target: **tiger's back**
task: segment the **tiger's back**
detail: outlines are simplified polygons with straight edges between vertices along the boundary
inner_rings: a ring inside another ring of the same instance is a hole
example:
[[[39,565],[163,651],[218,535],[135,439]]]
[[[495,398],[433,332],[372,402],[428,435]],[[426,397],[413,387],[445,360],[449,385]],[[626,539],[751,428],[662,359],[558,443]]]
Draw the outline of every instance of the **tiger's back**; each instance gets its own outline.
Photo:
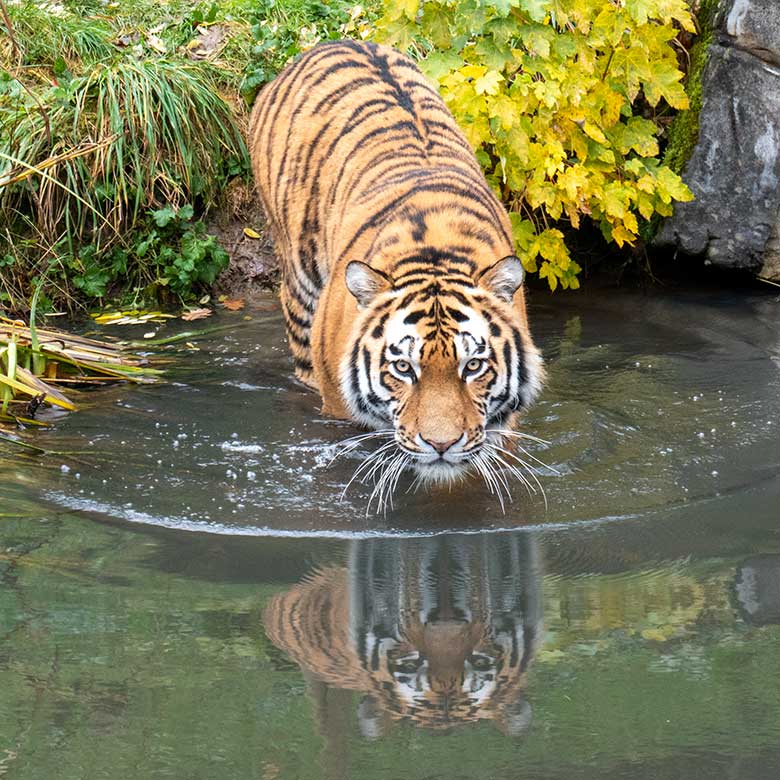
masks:
[[[340,41],[317,45],[285,69],[259,96],[250,121],[249,141],[257,186],[283,266],[282,300],[297,376],[322,392],[325,411],[344,414],[338,392],[339,344],[346,342],[354,302],[343,284],[332,284],[351,260],[371,261],[371,265],[393,275],[412,249],[456,250],[469,257],[477,270],[512,252],[511,228],[506,213],[486,182],[478,162],[443,101],[409,58],[392,49],[365,42]]]

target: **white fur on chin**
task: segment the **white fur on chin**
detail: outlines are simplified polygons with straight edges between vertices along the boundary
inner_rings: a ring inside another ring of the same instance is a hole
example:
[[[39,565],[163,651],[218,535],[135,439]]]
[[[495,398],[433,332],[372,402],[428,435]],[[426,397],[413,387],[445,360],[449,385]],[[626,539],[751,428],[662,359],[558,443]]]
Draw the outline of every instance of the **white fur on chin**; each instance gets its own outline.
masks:
[[[431,484],[435,485],[450,484],[463,478],[470,471],[470,463],[469,459],[465,459],[457,463],[451,463],[443,460],[426,463],[417,461],[412,462],[411,467],[420,479],[422,483],[426,485]]]

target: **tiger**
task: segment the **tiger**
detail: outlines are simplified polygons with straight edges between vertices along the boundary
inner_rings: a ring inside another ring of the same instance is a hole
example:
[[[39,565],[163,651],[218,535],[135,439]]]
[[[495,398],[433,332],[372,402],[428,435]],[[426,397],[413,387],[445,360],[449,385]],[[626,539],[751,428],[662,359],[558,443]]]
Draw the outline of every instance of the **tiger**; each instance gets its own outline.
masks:
[[[515,255],[510,217],[486,180],[476,156],[441,97],[410,58],[389,47],[359,40],[322,42],[298,57],[259,93],[249,119],[248,143],[257,190],[282,267],[281,301],[296,377],[321,395],[323,413],[389,434],[395,453],[424,480],[449,480],[463,475],[502,438],[499,431],[515,431],[518,416],[538,395],[545,379],[541,356],[530,335],[524,292],[524,267]]]
[[[326,701],[341,701],[344,708],[353,704],[332,691],[356,691],[363,694],[356,709],[361,736],[371,739],[382,737],[395,723],[407,721],[427,730],[440,731],[488,720],[507,736],[523,736],[531,725],[532,709],[525,696],[527,673],[542,637],[541,563],[536,541],[527,533],[510,532],[479,537],[453,536],[398,540],[388,538],[351,541],[346,567],[330,565],[319,569],[286,592],[273,597],[264,609],[263,624],[267,638],[301,667],[323,722],[318,725],[326,732],[329,720],[350,720],[342,714],[326,711]]]

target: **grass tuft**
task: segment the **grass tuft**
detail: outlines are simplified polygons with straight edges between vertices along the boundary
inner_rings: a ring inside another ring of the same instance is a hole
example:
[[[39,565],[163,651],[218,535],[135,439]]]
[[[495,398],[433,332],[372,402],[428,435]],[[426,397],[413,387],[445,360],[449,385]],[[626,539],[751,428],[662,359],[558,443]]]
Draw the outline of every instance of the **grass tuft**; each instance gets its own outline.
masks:
[[[99,64],[86,75],[72,79],[66,87],[52,89],[36,103],[28,102],[23,111],[0,113],[0,213],[10,225],[18,222],[22,215],[33,214],[37,235],[48,244],[89,242],[104,250],[120,240],[146,211],[169,204],[176,208],[186,202],[211,204],[229,176],[240,171],[247,155],[244,143],[229,106],[219,96],[205,69],[184,63],[156,60],[140,61],[124,60],[110,64]]]
[[[6,18],[0,17],[0,63],[8,67],[52,67],[60,61],[72,67],[82,64],[90,64],[110,57],[116,50],[111,43],[111,28],[97,16],[90,16],[88,24],[64,6],[39,0],[23,0],[16,3],[5,3]],[[11,27],[10,34],[7,28],[9,21]]]

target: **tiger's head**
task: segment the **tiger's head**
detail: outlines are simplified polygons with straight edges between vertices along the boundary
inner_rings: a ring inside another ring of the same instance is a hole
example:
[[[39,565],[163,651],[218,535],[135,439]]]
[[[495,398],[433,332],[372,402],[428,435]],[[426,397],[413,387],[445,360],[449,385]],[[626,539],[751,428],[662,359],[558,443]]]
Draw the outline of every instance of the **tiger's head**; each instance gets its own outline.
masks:
[[[479,273],[460,263],[449,265],[440,257],[433,273],[428,262],[424,274],[420,269],[423,258],[416,256],[406,265],[400,262],[391,276],[361,262],[350,262],[346,269],[346,284],[361,309],[341,370],[342,395],[356,420],[374,429],[393,428],[395,444],[422,478],[443,482],[463,474],[513,413],[531,404],[540,390],[543,376],[541,358],[529,335],[520,288],[525,274],[519,258],[507,256]]]
[[[375,690],[361,698],[357,721],[364,737],[373,738],[384,734],[395,720],[407,718],[419,725],[432,730],[447,730],[455,726],[490,720],[507,735],[520,736],[527,732],[531,719],[531,707],[524,694],[529,651],[522,650],[523,636],[520,624],[499,627],[477,621],[455,620],[424,621],[410,617],[397,636],[359,637],[359,649],[362,659],[366,644],[372,645],[372,655],[363,660],[372,673]]]

